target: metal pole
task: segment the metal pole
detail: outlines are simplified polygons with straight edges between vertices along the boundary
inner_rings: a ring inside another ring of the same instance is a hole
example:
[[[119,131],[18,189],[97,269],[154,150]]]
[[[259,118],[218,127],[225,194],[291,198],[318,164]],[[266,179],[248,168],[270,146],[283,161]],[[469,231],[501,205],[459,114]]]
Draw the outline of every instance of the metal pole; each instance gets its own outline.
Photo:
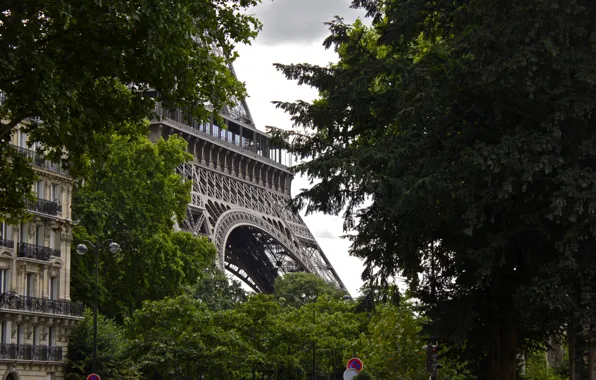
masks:
[[[313,339],[313,380],[316,380],[316,334]],[[315,330],[316,320],[316,308],[315,310],[313,306],[313,330]]]
[[[92,372],[97,374],[97,329],[98,331],[97,322],[98,307],[99,301],[98,295],[99,281],[99,248],[100,246],[99,243],[95,249],[96,256],[95,261],[95,278],[96,282],[95,291],[95,305],[94,310],[93,329],[93,340],[92,363]]]

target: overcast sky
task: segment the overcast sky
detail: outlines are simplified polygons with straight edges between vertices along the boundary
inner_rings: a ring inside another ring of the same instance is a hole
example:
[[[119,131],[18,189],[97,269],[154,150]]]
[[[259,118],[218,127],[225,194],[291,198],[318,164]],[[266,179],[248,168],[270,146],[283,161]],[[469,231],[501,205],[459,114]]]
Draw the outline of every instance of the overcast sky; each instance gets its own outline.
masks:
[[[322,43],[328,33],[327,26],[323,24],[338,15],[351,23],[358,17],[364,18],[364,12],[350,8],[351,0],[263,0],[263,2],[251,11],[263,22],[263,30],[251,46],[238,46],[240,56],[235,65],[235,70],[240,80],[246,83],[249,96],[247,102],[257,127],[263,130],[268,125],[284,128],[291,128],[290,117],[270,104],[273,100],[292,101],[300,99],[310,101],[316,97],[316,91],[287,80],[272,67],[273,63],[307,63],[324,65],[337,59],[334,52],[325,50]],[[349,242],[339,237],[343,234],[341,216],[329,216],[318,214],[304,217],[306,223],[352,295],[357,295],[361,284],[362,261],[348,255]],[[308,182],[305,178],[295,177],[292,188],[294,195],[302,188],[308,187]]]

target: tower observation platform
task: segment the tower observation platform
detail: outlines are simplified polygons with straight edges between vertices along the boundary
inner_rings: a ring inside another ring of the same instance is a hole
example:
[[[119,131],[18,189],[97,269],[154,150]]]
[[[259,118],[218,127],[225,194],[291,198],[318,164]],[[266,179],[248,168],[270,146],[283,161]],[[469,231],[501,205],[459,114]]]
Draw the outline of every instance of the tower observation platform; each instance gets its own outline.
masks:
[[[191,201],[187,209],[186,219],[179,225],[182,230],[208,237],[216,246],[218,253],[218,266],[235,275],[256,292],[271,293],[277,276],[290,272],[310,272],[346,291],[345,286],[299,214],[295,213],[287,206],[291,198],[291,185],[293,177],[288,168],[292,163],[291,156],[285,151],[271,143],[268,135],[257,129],[245,101],[237,100],[234,107],[225,108],[219,112],[226,124],[219,125],[213,120],[206,122],[198,122],[180,110],[166,110],[158,103],[155,110],[156,116],[150,126],[150,138],[155,139],[175,134],[183,137],[188,143],[188,149],[194,160],[183,165],[179,170],[181,175],[192,182]]]

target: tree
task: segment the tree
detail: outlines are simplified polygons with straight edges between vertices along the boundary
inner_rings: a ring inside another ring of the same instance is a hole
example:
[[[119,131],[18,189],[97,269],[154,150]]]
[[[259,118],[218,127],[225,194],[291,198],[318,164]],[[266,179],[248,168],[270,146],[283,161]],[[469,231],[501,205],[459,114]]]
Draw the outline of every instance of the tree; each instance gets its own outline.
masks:
[[[10,224],[16,224],[26,218],[26,201],[32,198],[31,190],[32,183],[38,178],[30,168],[31,163],[26,156],[20,154],[15,150],[8,150],[4,151],[0,150],[0,188],[0,221],[4,221]]]
[[[182,294],[186,287],[196,284],[201,272],[211,265],[216,255],[215,247],[203,237],[196,237],[184,232],[173,232],[174,220],[183,220],[190,195],[190,183],[184,181],[175,171],[178,166],[190,158],[183,139],[172,136],[166,141],[160,139],[154,144],[147,137],[131,138],[116,136],[111,139],[103,161],[90,162],[89,179],[78,184],[74,192],[73,213],[78,225],[75,229],[75,240],[87,239],[94,242],[109,238],[119,243],[123,251],[115,257],[104,252],[100,254],[101,309],[104,314],[120,321],[142,305],[143,300],[153,300]],[[72,277],[73,297],[89,305],[94,305],[95,259],[93,254],[82,256],[72,254]]]
[[[356,380],[373,380],[374,378],[370,373],[370,372],[366,370],[362,370],[362,371],[358,373],[358,375],[353,379]]]
[[[98,329],[97,362],[100,376],[105,379],[137,380],[141,378],[136,365],[129,356],[130,342],[126,337],[122,327],[101,315],[98,315]],[[73,330],[69,338],[68,352],[66,356],[66,380],[72,380],[84,378],[91,373],[92,365],[91,355],[93,342],[93,313],[87,308],[83,320],[79,322]]]
[[[157,0],[94,2],[81,3],[71,0],[57,2],[48,0],[29,2],[8,0],[0,8],[0,49],[3,53],[0,59],[0,163],[5,163],[10,154],[9,137],[16,126],[21,125],[30,135],[31,142],[39,142],[43,150],[55,161],[61,161],[76,176],[81,175],[86,156],[94,157],[102,148],[103,139],[115,133],[137,135],[144,133],[139,123],[152,115],[154,108],[154,95],[166,107],[179,107],[199,119],[205,119],[213,109],[217,112],[234,98],[242,98],[245,94],[244,86],[231,73],[227,65],[237,57],[233,46],[239,43],[248,43],[257,35],[260,25],[256,18],[244,13],[245,9],[257,4],[258,0]],[[2,180],[18,199],[17,185],[23,181],[32,182],[28,170],[13,170],[3,173]],[[10,208],[8,214],[16,216],[25,205],[21,202],[8,203],[3,196],[1,209]]]
[[[274,289],[276,297],[284,297],[289,304],[296,306],[300,304],[299,302],[311,302],[316,300],[318,296],[339,296],[343,293],[334,286],[316,275],[303,272],[297,272],[293,273],[288,273],[282,276],[277,277],[274,284]]]
[[[523,347],[545,340],[569,320],[575,326],[595,326],[580,317],[572,305],[593,306],[587,294],[594,269],[588,264],[594,242],[592,191],[596,186],[592,109],[596,104],[593,63],[596,53],[589,39],[596,24],[596,6],[587,2],[485,1],[474,3],[456,1],[414,2],[403,0],[370,1],[356,0],[353,5],[365,7],[374,21],[370,29],[357,22],[350,27],[338,20],[330,24],[331,35],[324,43],[339,52],[340,62],[325,68],[308,65],[277,65],[287,77],[316,88],[321,96],[313,102],[278,103],[304,131],[274,131],[279,140],[288,140],[287,148],[305,160],[295,170],[321,181],[298,196],[295,204],[309,212],[344,213],[346,229],[355,228],[351,253],[366,260],[365,279],[383,284],[396,275],[403,274],[423,304],[431,332],[441,337],[465,358],[476,357],[475,375],[484,379],[515,379],[517,354]],[[365,198],[372,202],[358,211]]]
[[[166,298],[160,301],[146,302],[140,310],[135,311],[133,315],[126,323],[130,337],[133,342],[132,355],[141,365],[141,369],[145,377],[151,379],[239,379],[250,373],[246,362],[250,360],[252,349],[241,338],[234,328],[228,328],[236,319],[233,310],[212,311],[200,301],[185,295],[174,298]]]
[[[201,301],[212,310],[221,310],[230,309],[234,307],[236,303],[245,301],[247,297],[246,293],[241,287],[240,283],[234,280],[229,279],[221,270],[214,265],[207,266],[199,273],[197,283],[192,290],[192,295],[197,299]]]
[[[109,237],[118,241],[124,251],[130,251],[138,246],[139,242],[156,234],[171,232],[175,220],[181,221],[185,218],[186,208],[190,200],[190,183],[185,181],[176,172],[177,167],[193,158],[186,150],[187,143],[181,137],[171,136],[166,140],[160,139],[154,144],[146,136],[135,137],[115,135],[108,139],[99,161],[88,161],[88,177],[83,181],[78,182],[73,195],[73,217],[88,231],[100,237]]]
[[[426,353],[421,349],[426,343],[420,334],[422,325],[415,317],[411,305],[405,303],[399,306],[386,305],[378,307],[367,328],[366,334],[362,334],[360,338],[361,342],[360,353],[368,371],[378,378],[411,379],[429,379],[426,370]]]
[[[570,378],[561,373],[567,372],[565,368],[549,368],[548,365],[547,360],[545,360],[545,350],[540,350],[528,354],[525,358],[524,365],[525,373],[520,377],[524,380],[566,380]]]
[[[377,305],[375,312],[371,314],[369,322],[364,333],[360,335],[359,348],[360,356],[365,363],[367,369],[374,377],[382,379],[387,378],[409,380],[417,379],[426,380],[430,377],[426,370],[426,353],[422,347],[427,345],[428,341],[423,334],[424,319],[417,316],[412,301],[404,300],[401,304],[395,305],[388,303]],[[461,364],[449,359],[449,355],[445,355],[445,350],[440,350],[441,357],[439,361],[441,366],[439,373],[441,379],[450,380],[465,380],[473,378],[465,370]]]

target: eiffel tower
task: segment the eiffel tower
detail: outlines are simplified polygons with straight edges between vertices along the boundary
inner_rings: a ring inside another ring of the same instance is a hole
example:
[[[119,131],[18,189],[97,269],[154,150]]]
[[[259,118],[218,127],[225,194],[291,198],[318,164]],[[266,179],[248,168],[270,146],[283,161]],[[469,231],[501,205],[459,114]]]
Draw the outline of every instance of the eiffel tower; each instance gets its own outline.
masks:
[[[345,286],[300,216],[287,207],[293,176],[288,169],[291,164],[291,155],[269,142],[269,136],[257,129],[244,99],[234,99],[235,106],[224,108],[220,113],[225,121],[225,127],[214,122],[198,122],[180,110],[167,110],[156,104],[156,118],[151,122],[150,137],[154,139],[175,134],[182,136],[188,141],[188,148],[195,158],[181,167],[180,172],[184,177],[192,181],[191,202],[188,206],[186,218],[180,225],[181,229],[197,235],[207,236],[216,246],[218,253],[218,266],[235,275],[256,292],[272,293],[276,276],[291,272],[303,271],[315,274],[342,290],[346,290]],[[229,64],[229,69],[236,76],[233,66]]]

